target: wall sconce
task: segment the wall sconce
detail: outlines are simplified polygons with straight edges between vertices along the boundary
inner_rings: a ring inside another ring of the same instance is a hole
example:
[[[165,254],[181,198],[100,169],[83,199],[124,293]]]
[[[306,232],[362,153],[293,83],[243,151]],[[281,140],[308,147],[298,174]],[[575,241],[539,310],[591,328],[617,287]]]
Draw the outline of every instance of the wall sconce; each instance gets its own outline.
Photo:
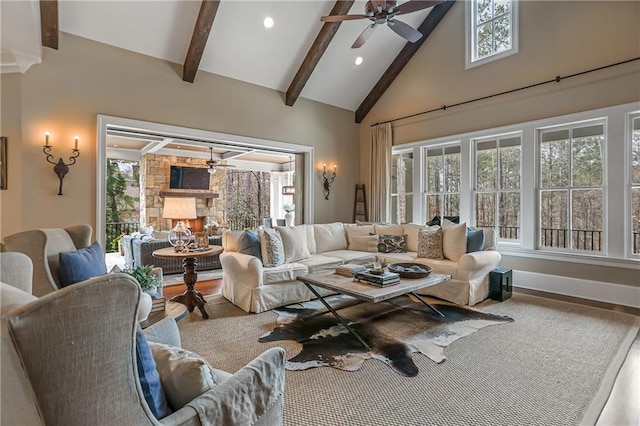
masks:
[[[75,142],[75,146],[72,151],[72,155],[73,156],[69,157],[70,163],[66,164],[60,157],[57,163],[52,159],[54,158],[51,154],[52,147],[49,143],[49,139],[50,133],[46,131],[45,136],[45,144],[43,147],[43,151],[46,155],[46,161],[54,165],[54,171],[58,177],[59,181],[59,191],[57,195],[62,195],[62,188],[63,180],[64,176],[69,172],[69,166],[76,164],[76,158],[79,157],[80,153],[78,149],[78,136],[74,136]]]
[[[324,190],[325,200],[328,200],[330,191],[330,186],[334,181],[336,177],[337,166],[334,164],[333,168],[333,172],[330,177],[327,175],[326,170],[326,164],[324,164],[323,167],[323,174],[322,174]]]

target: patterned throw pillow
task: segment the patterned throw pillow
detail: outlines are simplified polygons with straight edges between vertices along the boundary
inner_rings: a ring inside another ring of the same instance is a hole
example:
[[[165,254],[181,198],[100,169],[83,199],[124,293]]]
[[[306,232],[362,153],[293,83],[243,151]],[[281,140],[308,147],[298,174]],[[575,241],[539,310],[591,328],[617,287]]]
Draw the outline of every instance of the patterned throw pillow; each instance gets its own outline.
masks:
[[[418,239],[418,243],[417,258],[426,258],[438,260],[444,260],[442,238],[443,232],[441,228],[437,227],[438,228],[424,228],[419,230]]]
[[[406,240],[406,235],[378,235],[378,243],[377,247],[379,252],[384,253],[407,253]]]
[[[261,249],[263,265],[266,267],[273,267],[281,265],[285,263],[285,256],[283,242],[278,232],[274,229],[265,228],[264,230],[260,231]]]

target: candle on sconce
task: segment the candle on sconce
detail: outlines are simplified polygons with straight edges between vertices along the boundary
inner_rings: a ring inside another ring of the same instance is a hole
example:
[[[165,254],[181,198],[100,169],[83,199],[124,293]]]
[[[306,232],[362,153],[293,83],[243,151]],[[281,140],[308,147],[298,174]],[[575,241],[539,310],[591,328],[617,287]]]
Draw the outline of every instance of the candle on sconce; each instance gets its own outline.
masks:
[[[77,135],[74,137],[75,141],[75,150],[78,150],[78,142],[79,138]]]
[[[47,130],[47,132],[45,132],[45,145],[43,146],[48,147],[49,147],[49,138],[50,134]]]
[[[334,164],[334,175],[336,173],[337,169],[337,165]]]
[[[323,166],[323,172],[326,172],[326,163],[324,163]]]

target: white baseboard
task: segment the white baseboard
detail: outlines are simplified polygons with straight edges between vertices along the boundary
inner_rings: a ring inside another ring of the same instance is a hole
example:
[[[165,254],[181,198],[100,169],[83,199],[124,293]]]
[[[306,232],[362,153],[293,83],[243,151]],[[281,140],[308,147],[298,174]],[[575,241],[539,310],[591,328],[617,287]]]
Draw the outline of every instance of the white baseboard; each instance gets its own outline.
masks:
[[[513,270],[513,286],[576,297],[604,302],[637,308],[640,308],[640,287],[629,286],[605,282],[594,281],[560,276]]]

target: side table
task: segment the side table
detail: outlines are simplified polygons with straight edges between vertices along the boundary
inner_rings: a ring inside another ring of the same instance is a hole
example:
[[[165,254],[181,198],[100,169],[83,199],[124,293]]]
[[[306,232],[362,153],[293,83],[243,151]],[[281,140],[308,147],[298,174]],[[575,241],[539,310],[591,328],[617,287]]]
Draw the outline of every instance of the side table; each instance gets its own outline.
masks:
[[[166,301],[165,311],[161,312],[156,312],[150,313],[148,317],[145,321],[141,322],[141,327],[144,329],[154,324],[167,317],[172,317],[177,322],[181,320],[187,316],[188,310],[186,306],[182,304],[176,302]]]

